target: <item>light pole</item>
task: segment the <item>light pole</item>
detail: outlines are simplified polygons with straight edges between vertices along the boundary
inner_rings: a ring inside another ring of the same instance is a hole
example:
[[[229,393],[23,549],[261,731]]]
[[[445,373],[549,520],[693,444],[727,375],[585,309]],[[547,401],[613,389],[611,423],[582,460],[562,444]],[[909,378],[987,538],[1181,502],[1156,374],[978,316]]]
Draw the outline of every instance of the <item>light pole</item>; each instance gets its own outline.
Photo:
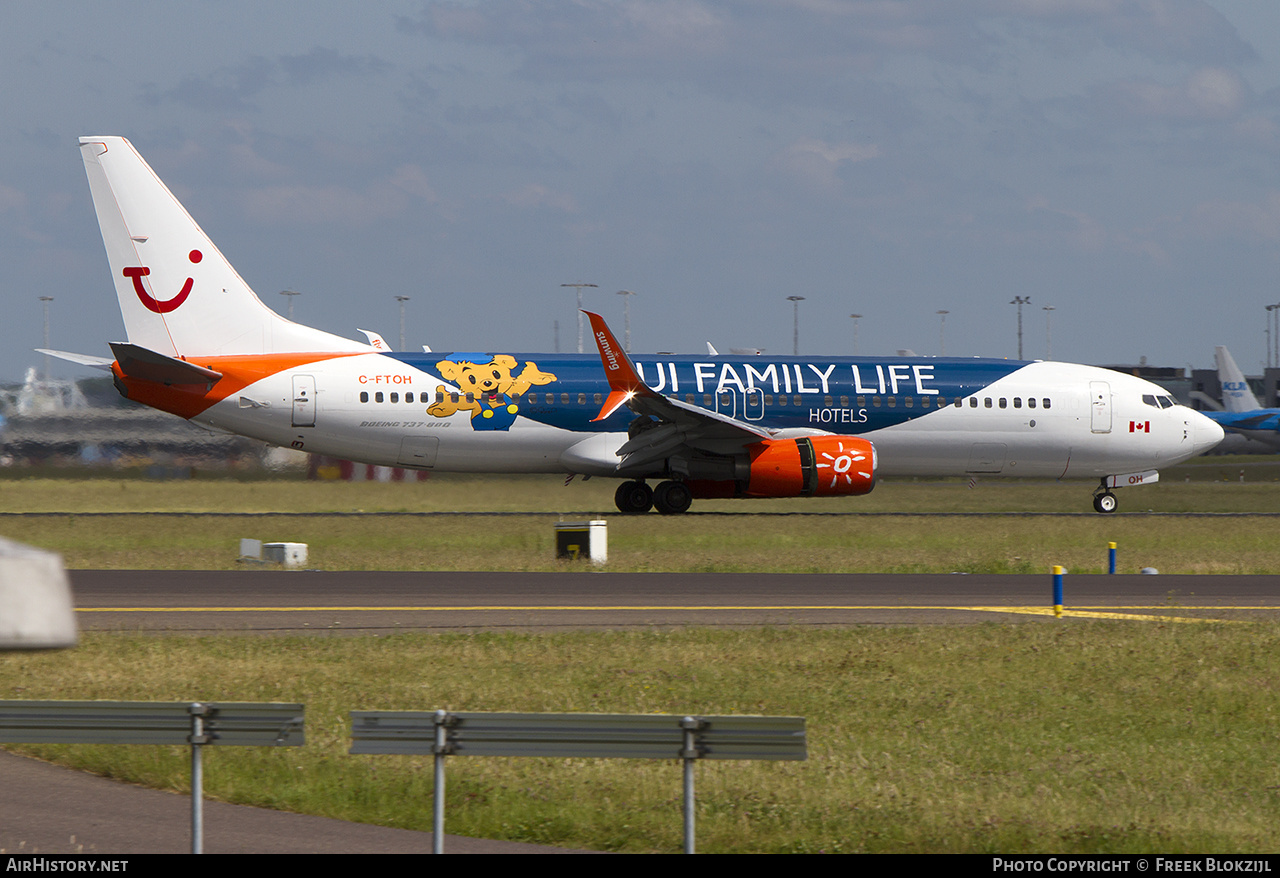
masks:
[[[1017,320],[1018,360],[1023,359],[1022,326],[1022,305],[1032,303],[1029,296],[1017,296],[1009,303],[1017,306]]]
[[[1052,360],[1051,323],[1051,313],[1056,310],[1054,306],[1043,306],[1042,310],[1046,311],[1046,339],[1047,345],[1046,356],[1046,360]]]
[[[1273,348],[1272,335],[1272,325],[1274,318],[1275,305],[1266,305],[1267,316],[1265,333],[1266,339],[1266,368],[1270,369],[1272,366],[1272,352]]]
[[[792,295],[787,297],[787,301],[793,302],[793,355],[798,357],[798,306],[799,302],[804,301],[806,297]]]
[[[579,283],[571,283],[561,284],[561,287],[569,287],[576,288],[577,292],[577,313],[578,335],[578,354],[584,353],[584,346],[582,300],[582,288],[597,288],[598,284],[577,282]]]
[[[50,346],[50,332],[49,303],[53,301],[53,297],[45,295],[39,297],[43,307],[43,347],[47,350]],[[49,356],[47,353],[43,355],[44,359],[44,380],[46,385],[50,379]]]
[[[855,357],[858,352],[858,336],[859,320],[865,315],[854,313],[850,315],[854,322],[852,353]]]
[[[406,343],[405,320],[406,303],[411,298],[404,295],[396,295],[395,298],[399,303],[400,315],[400,346],[398,350],[402,352],[406,350]]]
[[[1266,310],[1270,312],[1268,316],[1268,368],[1274,365],[1280,367],[1280,303],[1266,306]],[[1273,349],[1276,353],[1273,358]],[[1272,325],[1274,322],[1274,330]]]
[[[939,310],[936,312],[940,317],[940,349],[939,356],[945,356],[945,316],[950,313],[948,310]]]
[[[616,294],[624,297],[624,349],[627,353],[631,353],[630,307],[629,309],[630,298],[636,294],[632,291],[628,290],[619,290]]]
[[[291,321],[293,321],[294,315],[294,297],[295,297],[301,294],[299,292],[291,290],[280,290],[280,295],[287,297],[287,318]]]

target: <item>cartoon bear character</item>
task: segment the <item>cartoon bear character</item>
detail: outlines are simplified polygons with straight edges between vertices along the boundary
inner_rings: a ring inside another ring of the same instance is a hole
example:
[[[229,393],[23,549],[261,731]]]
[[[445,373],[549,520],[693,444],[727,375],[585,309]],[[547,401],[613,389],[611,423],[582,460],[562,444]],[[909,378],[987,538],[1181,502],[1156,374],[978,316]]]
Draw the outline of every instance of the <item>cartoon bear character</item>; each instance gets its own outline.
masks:
[[[460,411],[470,411],[472,429],[508,430],[516,417],[519,405],[512,397],[522,397],[533,385],[545,385],[557,380],[554,374],[542,372],[533,362],[527,362],[518,377],[510,375],[518,362],[509,355],[493,355],[488,362],[476,362],[485,355],[457,354],[437,363],[436,367],[443,378],[454,383],[460,389],[455,393],[442,384],[437,387],[437,400],[427,408],[428,413],[436,417],[448,417]]]

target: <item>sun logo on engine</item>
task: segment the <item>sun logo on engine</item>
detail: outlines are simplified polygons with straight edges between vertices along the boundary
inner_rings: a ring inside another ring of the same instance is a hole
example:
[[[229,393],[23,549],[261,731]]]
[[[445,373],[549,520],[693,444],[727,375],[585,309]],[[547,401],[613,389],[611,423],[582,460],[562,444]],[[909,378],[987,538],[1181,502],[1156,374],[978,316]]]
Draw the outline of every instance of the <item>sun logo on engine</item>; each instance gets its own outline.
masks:
[[[829,468],[833,470],[833,477],[828,487],[833,489],[838,483],[842,477],[848,485],[853,485],[853,477],[851,473],[855,464],[867,460],[867,455],[850,450],[846,450],[843,442],[838,443],[839,451],[834,455],[825,451],[820,454],[830,463],[817,463],[816,467],[820,469]],[[871,479],[871,473],[858,470],[856,474],[865,479]]]

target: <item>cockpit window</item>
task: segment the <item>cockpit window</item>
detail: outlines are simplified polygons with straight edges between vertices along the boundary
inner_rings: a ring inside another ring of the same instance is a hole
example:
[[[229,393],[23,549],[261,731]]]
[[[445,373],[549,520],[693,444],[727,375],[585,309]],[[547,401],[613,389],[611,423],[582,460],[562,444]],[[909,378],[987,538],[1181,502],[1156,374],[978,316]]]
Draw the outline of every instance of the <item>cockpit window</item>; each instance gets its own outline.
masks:
[[[1152,394],[1144,394],[1142,397],[1142,402],[1147,405],[1162,409],[1166,409],[1174,406],[1177,404],[1171,395],[1165,394],[1158,395]]]

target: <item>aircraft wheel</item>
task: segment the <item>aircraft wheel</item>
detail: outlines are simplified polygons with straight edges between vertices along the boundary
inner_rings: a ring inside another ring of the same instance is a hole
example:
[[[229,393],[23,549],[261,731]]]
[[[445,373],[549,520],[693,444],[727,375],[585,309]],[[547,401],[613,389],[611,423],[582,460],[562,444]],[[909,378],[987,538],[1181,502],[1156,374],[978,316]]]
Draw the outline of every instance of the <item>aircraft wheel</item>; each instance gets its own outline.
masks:
[[[654,505],[661,514],[680,514],[685,512],[690,508],[693,498],[690,490],[683,482],[675,481],[664,481],[658,485],[653,497]]]
[[[1097,512],[1107,514],[1115,512],[1118,506],[1118,502],[1116,497],[1113,493],[1105,492],[1094,496],[1094,507]]]
[[[615,493],[615,504],[620,511],[627,514],[640,514],[647,513],[653,506],[653,491],[648,485],[641,481],[623,481],[618,487]]]

